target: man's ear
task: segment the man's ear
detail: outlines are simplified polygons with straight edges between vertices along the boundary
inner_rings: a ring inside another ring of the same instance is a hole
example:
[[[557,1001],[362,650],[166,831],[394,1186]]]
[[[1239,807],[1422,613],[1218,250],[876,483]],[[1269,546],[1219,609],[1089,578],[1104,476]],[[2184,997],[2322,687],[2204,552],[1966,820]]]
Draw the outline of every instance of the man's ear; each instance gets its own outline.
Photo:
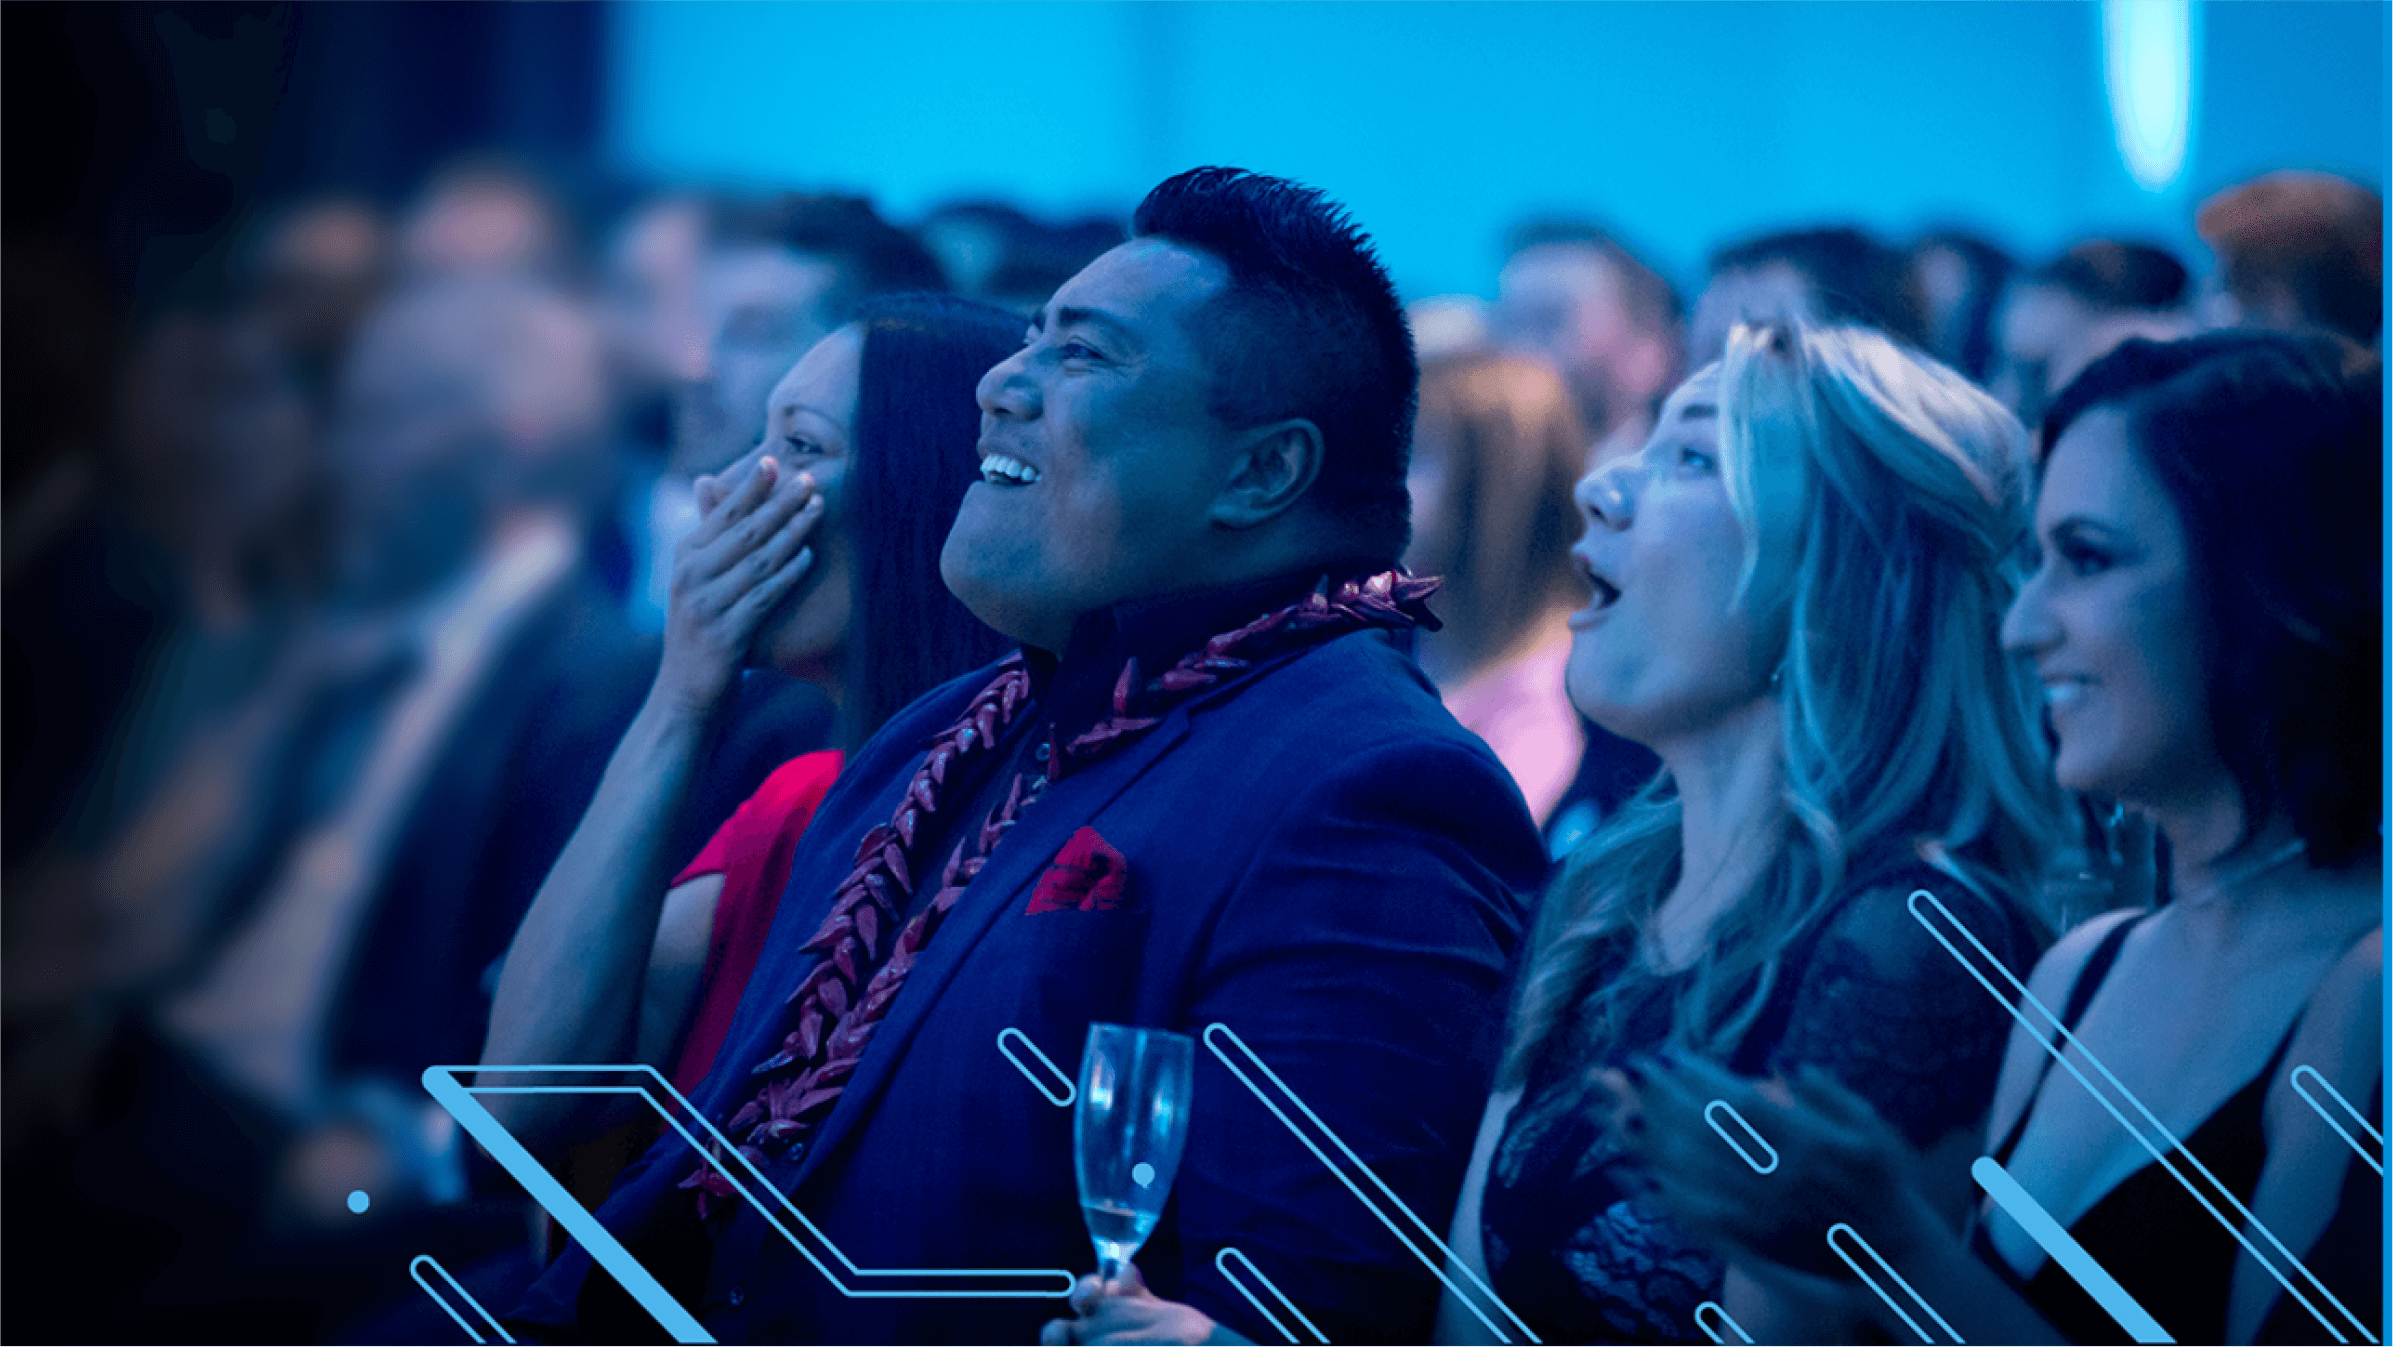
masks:
[[[1317,426],[1308,419],[1294,418],[1250,429],[1239,434],[1229,473],[1208,514],[1210,524],[1235,529],[1252,528],[1282,514],[1303,497],[1319,475],[1323,457],[1323,438]]]

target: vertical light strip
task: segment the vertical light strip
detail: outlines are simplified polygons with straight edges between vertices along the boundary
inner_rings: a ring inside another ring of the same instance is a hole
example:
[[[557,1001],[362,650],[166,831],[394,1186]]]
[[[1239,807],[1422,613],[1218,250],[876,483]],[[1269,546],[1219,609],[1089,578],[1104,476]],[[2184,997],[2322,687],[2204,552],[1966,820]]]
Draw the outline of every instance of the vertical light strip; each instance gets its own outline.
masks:
[[[2107,92],[2118,145],[2126,167],[2140,186],[2155,193],[2172,185],[2183,170],[2191,138],[2194,17],[2190,0],[2104,0],[2102,11]]]

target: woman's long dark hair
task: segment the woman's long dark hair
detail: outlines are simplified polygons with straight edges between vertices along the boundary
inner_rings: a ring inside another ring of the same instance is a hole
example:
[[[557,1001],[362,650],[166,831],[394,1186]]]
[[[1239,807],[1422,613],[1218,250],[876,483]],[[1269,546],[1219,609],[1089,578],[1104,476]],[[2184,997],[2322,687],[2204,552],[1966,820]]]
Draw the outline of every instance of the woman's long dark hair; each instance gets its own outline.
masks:
[[[2376,844],[2382,812],[2382,396],[2377,358],[2334,337],[2236,331],[2165,343],[2133,339],[2088,367],[2058,397],[2041,427],[2044,457],[2074,421],[2096,408],[2115,407],[2126,419],[2130,442],[2173,503],[2184,528],[2200,612],[2199,653],[2212,734],[2243,799],[2245,825],[2238,851],[2280,815],[2294,826],[2315,865],[2342,865]]]
[[[1020,347],[1024,324],[1020,315],[945,294],[903,294],[870,300],[858,315],[863,337],[854,455],[848,470],[846,522],[854,561],[854,595],[841,740],[851,750],[870,738],[895,712],[942,683],[999,657],[1011,644],[972,615],[948,590],[940,575],[939,557],[965,492],[978,479],[976,386],[981,376]]]

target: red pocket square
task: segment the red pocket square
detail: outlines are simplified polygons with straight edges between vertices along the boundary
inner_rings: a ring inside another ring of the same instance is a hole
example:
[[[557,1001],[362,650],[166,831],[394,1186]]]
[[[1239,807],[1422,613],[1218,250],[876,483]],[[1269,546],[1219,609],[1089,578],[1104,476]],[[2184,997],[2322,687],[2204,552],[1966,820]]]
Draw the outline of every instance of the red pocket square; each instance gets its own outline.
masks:
[[[1112,910],[1126,905],[1128,865],[1121,853],[1099,835],[1093,827],[1084,827],[1072,836],[1040,878],[1024,914],[1029,915],[1061,910]]]

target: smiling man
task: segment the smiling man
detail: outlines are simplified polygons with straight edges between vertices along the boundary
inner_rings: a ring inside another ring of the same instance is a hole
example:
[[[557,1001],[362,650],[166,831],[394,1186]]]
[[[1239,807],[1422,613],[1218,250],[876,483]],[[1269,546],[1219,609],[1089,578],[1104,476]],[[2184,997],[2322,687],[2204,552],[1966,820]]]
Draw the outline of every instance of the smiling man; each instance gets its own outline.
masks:
[[[1090,1269],[1075,1176],[1072,1113],[1016,1036],[1071,1073],[1093,1022],[1154,1026],[1202,1039],[1177,1181],[1137,1261],[1151,1286],[1255,1338],[1272,1329],[1215,1261],[1233,1247],[1332,1340],[1426,1340],[1438,1280],[1345,1184],[1369,1182],[1288,1131],[1280,1082],[1430,1229],[1445,1229],[1489,1071],[1503,976],[1543,862],[1524,804],[1495,757],[1454,722],[1404,650],[1429,586],[1393,569],[1409,528],[1404,481],[1417,372],[1400,308],[1364,237],[1316,191],[1232,169],[1197,169],[1158,186],[1135,215],[1133,235],[1055,292],[1017,353],[980,382],[982,468],[946,544],[942,572],[958,597],[1023,650],[914,704],[859,753],[801,843],[777,925],[699,1107],[856,1269]],[[708,1330],[725,1341],[1033,1341],[1061,1298],[898,1294],[844,1271],[838,1283],[730,1189],[717,1166],[675,1138],[629,1170],[600,1217]],[[559,1260],[518,1312],[525,1332],[612,1338],[655,1330],[578,1248]]]

